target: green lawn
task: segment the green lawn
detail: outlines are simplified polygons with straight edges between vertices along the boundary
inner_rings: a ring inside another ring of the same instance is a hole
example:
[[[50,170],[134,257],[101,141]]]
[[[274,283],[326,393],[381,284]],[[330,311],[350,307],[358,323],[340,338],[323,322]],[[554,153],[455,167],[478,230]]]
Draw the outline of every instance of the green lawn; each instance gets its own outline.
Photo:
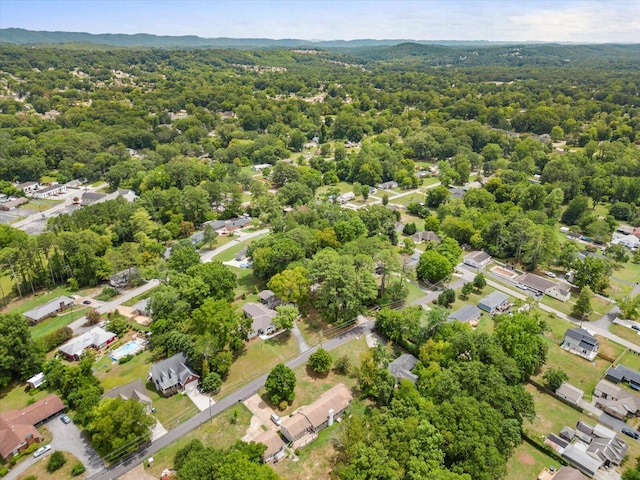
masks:
[[[407,206],[413,202],[420,203],[425,201],[425,193],[412,193],[414,194],[407,195],[397,198],[390,198],[389,203],[398,205]]]
[[[640,356],[633,351],[627,350],[625,354],[619,359],[618,363],[626,366],[635,370],[640,370]]]
[[[612,277],[618,278],[630,282],[638,282],[640,279],[640,264],[629,262],[624,265],[622,269],[614,271]]]
[[[7,310],[11,313],[22,313],[40,305],[42,305],[58,296],[64,295],[68,295],[79,292],[74,292],[70,290],[65,286],[59,286],[49,291],[39,292],[34,295],[25,296],[24,299],[17,299],[10,303]]]
[[[242,241],[222,252],[214,256],[213,260],[222,262],[229,261],[233,260],[238,253],[243,249],[249,246],[251,242],[261,237],[254,237],[254,238]]]
[[[34,211],[38,212],[47,210],[53,206],[63,203],[63,200],[41,199],[31,199],[28,203],[20,207],[22,209]]]
[[[0,411],[4,412],[10,410],[23,408],[29,405],[32,401],[37,401],[47,396],[50,392],[45,389],[39,390],[32,395],[29,392],[29,388],[27,384],[22,382],[14,382],[5,387],[0,390],[0,402],[1,406]]]
[[[321,197],[323,193],[327,192],[330,189],[335,188],[339,189],[340,194],[348,192],[353,191],[353,185],[349,183],[345,182],[340,182],[334,185],[329,185],[323,186],[318,188],[316,192],[316,197]],[[380,193],[375,195],[381,195]]]
[[[414,301],[428,294],[419,288],[416,281],[411,280],[406,282],[409,291],[409,295],[405,301],[405,304],[409,305]]]
[[[507,463],[507,473],[504,480],[532,480],[536,479],[538,474],[545,468],[552,466],[558,469],[561,465],[550,457],[541,452],[528,443],[524,442],[514,450]]]
[[[640,345],[640,335],[638,335],[638,332],[630,328],[620,325],[611,323],[607,329],[612,333],[616,335],[637,345]]]
[[[221,394],[223,396],[235,390],[247,382],[252,380],[265,373],[279,363],[284,362],[296,356],[299,352],[298,346],[296,341],[292,334],[281,334],[271,339],[263,341],[258,338],[247,343],[243,352],[236,358],[231,366],[228,377],[222,385]]]
[[[244,435],[250,423],[251,413],[243,404],[238,404],[235,408],[227,410],[201,426],[185,435],[175,442],[154,454],[154,463],[152,467],[147,467],[146,472],[159,479],[162,472],[165,468],[172,468],[174,459],[176,452],[190,441],[194,439],[199,439],[206,447],[221,448],[227,448],[232,445]],[[238,411],[238,417],[234,420],[234,411]]]
[[[562,302],[546,295],[542,297],[541,302],[546,305],[551,307],[560,312],[561,312],[571,316],[574,305],[578,297],[573,291],[570,299],[566,302]],[[594,296],[591,301],[593,312],[590,318],[595,319],[605,315],[610,310],[612,306],[609,301],[601,299],[601,298]]]
[[[42,322],[31,328],[31,333],[33,338],[36,339],[40,338],[58,329],[68,325],[83,316],[90,309],[86,307],[82,307],[75,305],[72,310],[64,314],[55,316],[45,320]]]
[[[469,295],[469,297],[465,299],[461,298],[460,290],[456,291],[456,300],[451,306],[449,311],[454,312],[460,308],[465,305],[476,305],[480,302],[478,301],[483,298],[496,290],[496,289],[488,285],[480,292],[475,291]],[[509,299],[513,301],[512,297]]]

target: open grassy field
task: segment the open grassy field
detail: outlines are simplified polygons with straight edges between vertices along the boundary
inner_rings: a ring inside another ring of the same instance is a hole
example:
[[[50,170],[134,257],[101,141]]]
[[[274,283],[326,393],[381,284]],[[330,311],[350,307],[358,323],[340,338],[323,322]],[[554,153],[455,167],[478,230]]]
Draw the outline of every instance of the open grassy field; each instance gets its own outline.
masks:
[[[532,480],[536,479],[538,474],[545,468],[552,466],[558,469],[561,465],[550,457],[541,452],[528,443],[524,442],[514,450],[512,455],[507,462],[507,473],[504,480]]]
[[[428,294],[422,290],[418,285],[416,281],[407,281],[406,285],[408,286],[409,294],[404,303],[408,305],[414,301]]]
[[[299,353],[298,345],[292,334],[281,334],[269,340],[254,339],[246,344],[244,351],[236,358],[231,366],[228,377],[223,384],[220,395],[226,395],[247,382],[267,372],[276,365],[294,357]]]
[[[622,338],[635,344],[640,345],[640,336],[637,331],[622,325],[614,324],[613,323],[609,325],[608,330],[612,333]]]
[[[63,314],[59,314],[55,316],[45,320],[31,328],[32,337],[36,339],[40,338],[58,329],[68,325],[74,321],[85,315],[89,308],[82,306],[74,305],[74,307]]]
[[[640,281],[640,264],[629,262],[624,265],[625,266],[621,269],[613,272],[612,277],[624,280],[628,282],[636,282]]]
[[[224,412],[198,428],[185,435],[175,442],[153,455],[154,462],[152,467],[146,467],[146,472],[152,475],[156,478],[159,478],[164,468],[169,468],[173,467],[173,460],[177,451],[193,439],[199,439],[206,447],[221,448],[227,448],[232,445],[244,435],[250,423],[251,413],[243,404],[238,404],[237,406]],[[234,419],[234,411],[238,411],[238,418]]]
[[[389,203],[397,205],[407,206],[413,202],[420,203],[425,201],[425,193],[413,193],[411,194],[402,196],[395,198],[390,198]]]
[[[18,298],[8,304],[7,308],[3,309],[3,313],[11,312],[12,313],[21,313],[43,304],[58,296],[65,295],[69,295],[73,293],[77,293],[82,294],[79,292],[73,292],[65,286],[58,286],[52,290],[40,292],[38,292],[34,295],[25,296],[23,299]]]
[[[86,473],[83,473],[77,476],[72,476],[71,471],[73,465],[79,461],[75,456],[67,452],[63,452],[66,462],[60,469],[50,474],[45,468],[51,455],[41,456],[36,463],[30,467],[17,477],[20,480],[26,480],[27,478],[31,478],[53,480],[65,480],[73,478],[73,479],[82,480],[86,479]]]
[[[29,393],[29,388],[27,384],[14,382],[5,387],[0,390],[0,403],[2,406],[0,410],[5,411],[23,408],[34,402],[46,397],[50,392],[44,389],[42,390],[37,390],[33,395]]]
[[[47,210],[53,206],[60,204],[64,202],[64,200],[42,199],[32,199],[27,203],[19,208],[38,212]]]

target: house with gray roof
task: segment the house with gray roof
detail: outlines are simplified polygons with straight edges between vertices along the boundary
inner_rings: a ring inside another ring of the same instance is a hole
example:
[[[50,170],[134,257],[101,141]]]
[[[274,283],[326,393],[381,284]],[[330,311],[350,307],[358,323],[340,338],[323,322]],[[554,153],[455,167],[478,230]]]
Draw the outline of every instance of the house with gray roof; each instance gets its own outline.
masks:
[[[640,411],[640,397],[615,384],[608,381],[609,380],[601,379],[596,386],[593,394],[595,406],[612,416],[624,421],[627,417],[637,416]]]
[[[415,384],[418,379],[417,375],[412,373],[412,369],[416,366],[418,359],[410,354],[403,354],[389,364],[388,369],[391,374],[395,377],[398,382],[402,379],[408,380]]]
[[[616,384],[623,382],[629,383],[629,386],[635,390],[640,390],[640,372],[637,371],[620,364],[615,367],[610,367],[607,371],[604,378]]]
[[[570,288],[568,285],[562,284],[540,276],[530,273],[524,273],[517,278],[516,281],[521,284],[526,286],[530,290],[540,295],[545,294],[564,302],[568,300],[570,296]]]
[[[270,430],[263,432],[253,439],[254,442],[263,444],[267,447],[261,458],[263,463],[272,463],[284,458],[285,454],[286,442],[282,439],[278,433]]]
[[[569,445],[565,448],[562,457],[569,462],[570,465],[590,477],[593,477],[604,463],[603,461],[592,457],[592,456],[587,453],[587,445],[581,442],[577,442]]]
[[[455,320],[461,323],[468,323],[474,327],[479,323],[482,312],[477,306],[473,305],[465,305],[448,316],[448,320],[452,321]]]
[[[480,300],[478,304],[479,308],[493,315],[506,311],[509,307],[509,297],[505,294],[498,291],[494,291]]]
[[[490,262],[492,258],[490,255],[483,251],[478,251],[467,254],[464,258],[463,263],[480,270],[486,267]]]
[[[557,396],[562,398],[573,405],[577,405],[582,399],[584,395],[584,392],[576,387],[564,381],[561,385],[555,392]]]
[[[154,385],[158,391],[167,397],[179,392],[183,392],[197,385],[200,377],[192,371],[188,364],[185,354],[181,352],[177,354],[153,365],[150,370],[148,378]]]
[[[277,314],[277,312],[263,304],[252,302],[247,302],[242,308],[244,315],[252,320],[251,328],[247,336],[248,340],[254,338],[260,335],[269,335],[276,332],[277,328],[273,321]]]
[[[28,319],[30,324],[34,325],[45,319],[65,310],[70,307],[73,307],[75,301],[73,298],[66,296],[59,296],[40,306],[34,308],[23,313],[23,315]]]
[[[591,361],[597,356],[599,343],[597,339],[589,332],[582,328],[573,328],[566,331],[564,339],[560,347],[564,349]]]
[[[149,298],[145,298],[135,303],[132,307],[133,309],[137,311],[139,315],[150,316],[151,316],[151,312],[149,304]]]
[[[79,360],[86,349],[91,348],[98,350],[101,350],[114,342],[117,336],[114,332],[107,331],[100,327],[93,327],[92,329],[70,340],[57,349],[64,355],[67,360]]]
[[[412,239],[414,243],[419,244],[425,242],[440,242],[442,238],[432,231],[420,231],[412,235]]]
[[[151,400],[147,393],[146,389],[140,379],[137,379],[124,385],[112,388],[112,389],[102,395],[102,398],[120,398],[124,400],[133,399],[145,405],[145,410],[148,414],[151,409]]]

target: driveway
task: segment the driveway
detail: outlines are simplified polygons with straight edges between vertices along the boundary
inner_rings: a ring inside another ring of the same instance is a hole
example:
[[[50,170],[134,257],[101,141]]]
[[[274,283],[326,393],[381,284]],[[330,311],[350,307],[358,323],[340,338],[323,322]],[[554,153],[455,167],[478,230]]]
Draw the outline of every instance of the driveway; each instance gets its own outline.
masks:
[[[215,404],[215,401],[208,395],[199,392],[197,388],[189,388],[186,393],[198,409],[201,411],[207,410],[207,409]]]
[[[255,394],[244,401],[245,405],[259,421],[263,425],[269,430],[277,431],[278,427],[270,419],[271,414],[275,413],[273,409],[267,405],[264,401],[258,394]]]
[[[103,462],[85,437],[81,433],[77,426],[73,422],[69,424],[64,424],[59,417],[55,417],[46,423],[46,427],[52,432],[53,438],[51,445],[54,450],[58,450],[70,452],[80,460],[85,465],[88,477],[100,471],[104,466]]]

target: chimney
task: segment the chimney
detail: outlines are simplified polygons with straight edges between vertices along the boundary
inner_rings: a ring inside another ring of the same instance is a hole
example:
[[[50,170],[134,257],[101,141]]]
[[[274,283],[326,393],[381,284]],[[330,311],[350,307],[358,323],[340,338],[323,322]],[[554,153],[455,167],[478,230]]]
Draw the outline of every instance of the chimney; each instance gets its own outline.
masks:
[[[328,414],[329,417],[328,422],[328,426],[332,426],[334,422],[334,411],[333,409],[329,409]]]

